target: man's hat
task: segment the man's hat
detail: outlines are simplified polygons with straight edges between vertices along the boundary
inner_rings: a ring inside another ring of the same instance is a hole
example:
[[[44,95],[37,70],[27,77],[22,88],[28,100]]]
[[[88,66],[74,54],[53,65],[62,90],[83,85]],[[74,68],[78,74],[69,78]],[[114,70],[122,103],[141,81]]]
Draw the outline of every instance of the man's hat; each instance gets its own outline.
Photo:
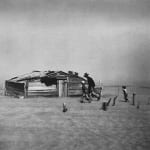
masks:
[[[89,74],[88,73],[84,73],[84,77],[88,77]]]

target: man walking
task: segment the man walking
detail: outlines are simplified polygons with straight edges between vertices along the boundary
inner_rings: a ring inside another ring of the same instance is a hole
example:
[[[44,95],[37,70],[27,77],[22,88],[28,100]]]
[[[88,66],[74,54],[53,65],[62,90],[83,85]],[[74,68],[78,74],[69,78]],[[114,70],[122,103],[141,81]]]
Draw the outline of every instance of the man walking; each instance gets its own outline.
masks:
[[[92,76],[91,78],[88,73],[84,73],[84,77],[87,79],[88,85],[88,93],[89,97],[94,96],[98,99],[96,100],[100,100],[100,94],[95,93],[95,83],[93,79],[92,80]]]

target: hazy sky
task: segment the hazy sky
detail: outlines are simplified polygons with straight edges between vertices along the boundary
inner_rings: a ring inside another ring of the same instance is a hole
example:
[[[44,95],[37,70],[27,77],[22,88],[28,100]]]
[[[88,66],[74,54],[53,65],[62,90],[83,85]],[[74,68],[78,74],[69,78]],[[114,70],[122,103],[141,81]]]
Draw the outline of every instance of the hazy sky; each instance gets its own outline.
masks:
[[[0,0],[0,68],[1,72],[0,77],[2,79],[8,79],[14,76],[30,72],[33,70],[61,70],[66,71],[70,70],[77,71],[82,76],[85,71],[89,73],[97,80],[118,82],[123,81],[150,81],[150,8],[150,0],[12,0]]]

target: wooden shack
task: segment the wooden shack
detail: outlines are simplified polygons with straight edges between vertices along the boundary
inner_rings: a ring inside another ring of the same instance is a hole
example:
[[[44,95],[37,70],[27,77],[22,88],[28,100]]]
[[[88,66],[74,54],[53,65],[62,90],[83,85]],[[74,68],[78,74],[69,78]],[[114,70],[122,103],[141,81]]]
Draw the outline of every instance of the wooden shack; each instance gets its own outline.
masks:
[[[22,98],[37,96],[49,96],[47,97],[53,96],[57,97],[57,96],[61,97],[74,96],[78,96],[82,95],[81,81],[86,79],[79,76],[78,77],[78,73],[70,71],[68,71],[68,73],[61,71],[33,71],[33,72],[23,75],[15,77],[11,79],[5,81],[5,95],[8,95],[18,97],[24,97]]]

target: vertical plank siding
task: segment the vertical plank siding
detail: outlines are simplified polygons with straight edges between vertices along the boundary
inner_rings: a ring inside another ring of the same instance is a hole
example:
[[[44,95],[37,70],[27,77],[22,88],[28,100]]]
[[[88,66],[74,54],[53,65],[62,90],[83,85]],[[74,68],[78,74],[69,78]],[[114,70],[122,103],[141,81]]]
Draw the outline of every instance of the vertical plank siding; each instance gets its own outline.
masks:
[[[29,82],[28,85],[28,97],[37,96],[58,96],[58,90],[56,85],[51,86],[47,86],[43,83],[40,82],[40,80],[36,80],[38,81]]]
[[[20,83],[9,81],[5,81],[5,95],[18,96],[25,96],[25,83]]]
[[[82,94],[82,88],[81,83],[82,79],[77,77],[71,77],[69,78],[68,87],[68,96],[81,96]]]

